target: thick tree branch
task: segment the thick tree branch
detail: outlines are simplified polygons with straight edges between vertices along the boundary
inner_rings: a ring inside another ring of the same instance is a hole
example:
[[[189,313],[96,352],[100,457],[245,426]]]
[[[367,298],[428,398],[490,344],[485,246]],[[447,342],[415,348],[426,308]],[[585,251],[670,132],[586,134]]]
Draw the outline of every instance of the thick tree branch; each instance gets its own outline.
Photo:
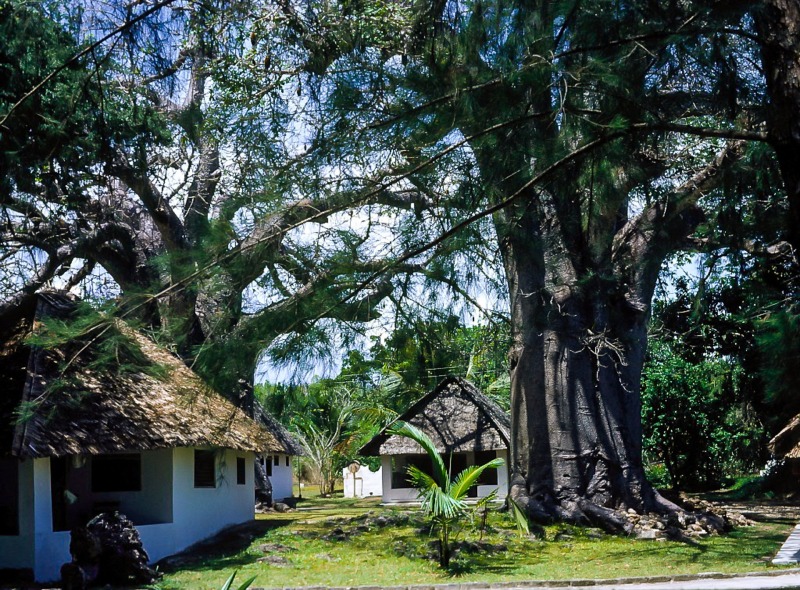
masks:
[[[750,239],[729,236],[729,239],[721,238],[705,238],[689,236],[682,245],[681,250],[692,251],[706,254],[725,249],[742,251],[756,257],[777,260],[787,260],[794,264],[798,263],[797,253],[788,241],[783,240],[770,244],[763,244]]]
[[[184,211],[185,227],[192,241],[197,244],[199,239],[205,232],[208,225],[208,216],[221,175],[219,153],[219,148],[215,141],[204,137],[200,142],[200,153],[199,162],[188,190]]]
[[[68,259],[63,259],[56,255],[50,255],[44,265],[38,268],[37,272],[33,276],[29,277],[23,286],[15,293],[7,297],[4,301],[0,302],[0,325],[7,322],[6,318],[11,314],[15,314],[17,309],[26,298],[34,294],[56,276],[58,270],[68,263]]]
[[[137,195],[149,213],[162,238],[167,249],[171,251],[186,250],[189,246],[186,239],[184,224],[148,177],[144,171],[138,170],[129,164],[125,155],[120,154],[110,166],[109,172],[121,181]]]
[[[343,192],[316,199],[303,199],[296,201],[282,210],[259,221],[250,233],[240,244],[230,266],[236,268],[236,285],[242,287],[250,283],[262,274],[267,265],[285,258],[280,251],[284,237],[288,231],[306,222],[324,223],[332,215],[356,204],[362,206],[373,203],[404,209],[412,209],[417,213],[434,205],[429,198],[419,190],[389,190],[386,183],[377,184],[377,188],[369,190],[367,199],[351,192]],[[289,263],[288,270],[302,281],[308,272],[306,264]]]
[[[666,200],[654,203],[624,225],[613,239],[612,259],[617,275],[622,277],[627,288],[626,299],[630,307],[641,312],[647,311],[662,263],[668,254],[679,249],[686,239],[696,228],[703,219],[703,212],[695,206],[701,197],[720,185],[723,171],[742,157],[745,145],[744,140],[730,140],[711,162],[675,190]]]

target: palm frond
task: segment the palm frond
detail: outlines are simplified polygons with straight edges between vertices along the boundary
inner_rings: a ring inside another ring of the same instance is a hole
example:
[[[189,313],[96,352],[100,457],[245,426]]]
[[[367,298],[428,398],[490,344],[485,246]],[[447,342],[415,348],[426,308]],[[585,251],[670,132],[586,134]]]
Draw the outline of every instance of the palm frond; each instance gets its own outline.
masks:
[[[509,495],[508,501],[520,536],[524,536],[530,534],[530,522],[527,515],[516,503]]]
[[[406,470],[406,472],[413,487],[417,489],[420,493],[420,495],[424,495],[428,490],[434,488],[434,487],[441,488],[432,476],[413,465],[409,465]]]
[[[496,458],[480,466],[471,466],[463,470],[455,479],[452,484],[450,492],[454,498],[459,499],[465,497],[468,492],[476,483],[483,471],[490,468],[497,468],[505,464],[502,458]]]
[[[449,487],[449,478],[447,470],[443,460],[436,448],[432,440],[423,432],[411,424],[399,420],[386,431],[391,435],[395,435],[404,436],[416,442],[420,445],[430,458],[433,466],[433,477],[439,486],[446,491]]]
[[[480,498],[476,503],[476,507],[479,509],[486,507],[489,504],[497,499],[498,495],[498,490],[499,489],[495,488],[485,496]]]
[[[423,503],[423,508],[431,517],[440,522],[447,521],[452,521],[464,514],[467,508],[466,503],[462,500],[454,498],[446,492],[440,488],[437,487],[430,490],[430,493],[425,496]]]

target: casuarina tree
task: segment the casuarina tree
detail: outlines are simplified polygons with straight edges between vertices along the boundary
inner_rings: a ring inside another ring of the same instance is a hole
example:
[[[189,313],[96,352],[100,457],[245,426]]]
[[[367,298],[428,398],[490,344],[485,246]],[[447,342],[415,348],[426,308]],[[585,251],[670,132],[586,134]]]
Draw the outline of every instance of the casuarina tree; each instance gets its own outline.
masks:
[[[301,13],[291,2],[279,3],[282,21],[290,24],[287,35],[301,45],[309,70],[324,79],[319,94],[331,104],[329,124],[319,129],[318,138],[330,145],[344,120],[362,122],[336,153],[390,154],[413,188],[433,197],[434,207],[420,213],[419,227],[427,220],[442,227],[437,237],[405,253],[406,260],[458,238],[462,229],[489,220],[482,237],[493,240],[501,260],[511,318],[512,497],[534,518],[592,522],[611,530],[627,530],[629,524],[616,508],[663,512],[678,510],[651,487],[642,470],[640,385],[652,299],[662,265],[677,251],[712,252],[727,248],[770,259],[791,255],[786,201],[774,185],[761,185],[783,219],[778,238],[708,231],[719,203],[740,204],[752,193],[752,144],[768,142],[761,105],[768,99],[763,78],[752,66],[767,54],[745,6],[601,2],[437,2],[407,6],[315,6]],[[344,30],[354,17],[379,9],[403,24],[402,35],[382,36],[379,28]]]
[[[753,144],[772,145],[789,190],[793,181],[783,153],[792,153],[777,114],[788,112],[782,91],[790,86],[794,27],[775,37],[762,24],[790,14],[791,2],[750,3],[482,0],[414,2],[277,2],[187,5],[140,22],[124,11],[125,47],[158,48],[164,28],[181,40],[169,53],[111,52],[121,68],[112,83],[138,89],[137,105],[153,107],[173,134],[163,149],[150,140],[107,143],[100,182],[91,175],[80,206],[65,199],[67,229],[57,230],[49,193],[17,187],[20,198],[10,205],[14,241],[46,253],[51,277],[61,270],[79,282],[99,263],[120,287],[126,301],[211,380],[228,389],[246,390],[261,351],[302,352],[325,336],[322,326],[350,326],[417,301],[446,308],[457,299],[477,304],[484,293],[501,284],[511,324],[512,497],[534,518],[592,522],[614,531],[629,526],[616,508],[663,512],[677,509],[649,486],[642,467],[640,382],[652,299],[661,267],[674,252],[732,249],[768,259],[791,256],[793,199],[757,175]],[[719,206],[762,198],[781,220],[775,241],[759,233],[710,232]],[[99,228],[106,219],[116,231],[88,252],[65,249],[82,227]],[[70,271],[82,259],[88,263],[83,274]],[[766,81],[755,64],[774,76]],[[447,296],[431,286],[448,285]]]

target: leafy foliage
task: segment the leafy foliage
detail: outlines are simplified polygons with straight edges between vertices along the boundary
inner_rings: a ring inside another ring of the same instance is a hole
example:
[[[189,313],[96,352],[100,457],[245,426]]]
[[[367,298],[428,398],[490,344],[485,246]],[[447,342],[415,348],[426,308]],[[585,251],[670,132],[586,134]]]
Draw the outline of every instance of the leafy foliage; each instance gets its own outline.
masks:
[[[334,380],[323,380],[307,385],[286,386],[276,385],[259,386],[256,393],[270,412],[297,434],[307,454],[301,460],[309,465],[315,477],[319,478],[322,494],[331,495],[344,467],[357,458],[357,450],[370,439],[395,413],[380,404],[380,390],[359,389],[351,385],[338,383]]]
[[[156,145],[168,138],[156,110],[142,101],[138,91],[120,92],[118,86],[108,84],[109,63],[75,61],[56,76],[46,88],[15,106],[24,94],[57,68],[70,61],[81,48],[67,29],[58,20],[69,16],[59,14],[56,6],[45,1],[29,2],[6,0],[0,6],[0,75],[4,81],[0,94],[0,113],[7,114],[15,105],[14,115],[4,123],[0,141],[0,184],[5,192],[37,193],[41,183],[53,190],[66,190],[62,198],[78,204],[81,200],[80,190],[101,159],[112,147],[141,142]]]
[[[708,489],[718,486],[727,478],[756,468],[764,435],[763,428],[753,416],[748,414],[740,389],[741,369],[729,359],[711,357],[700,360],[687,360],[680,355],[676,346],[654,341],[651,346],[642,381],[642,412],[645,457],[654,467],[662,463],[669,478],[660,477],[662,485],[668,482],[674,487],[681,489]]]
[[[782,368],[796,356],[790,319],[796,279],[791,260],[766,256],[762,253],[744,253],[734,248],[722,248],[713,254],[696,259],[698,277],[674,279],[670,293],[656,300],[652,330],[656,355],[666,345],[670,355],[697,369],[697,379],[705,379],[708,388],[715,388],[714,382],[722,384],[720,394],[709,398],[709,405],[696,408],[697,412],[714,414],[720,436],[729,431],[729,439],[711,447],[720,454],[719,471],[724,479],[759,470],[768,459],[766,442],[800,410],[789,388],[781,389],[794,378]],[[721,215],[719,224],[728,224],[733,219],[758,231],[771,232],[772,217],[758,220],[757,205],[744,200],[741,213]],[[714,366],[731,375],[720,380]],[[669,483],[669,469],[663,475],[661,483]],[[676,369],[678,375],[685,375],[685,371]],[[653,416],[644,412],[645,421]],[[654,366],[647,364],[645,374]]]
[[[417,490],[422,500],[422,509],[427,514],[437,531],[439,543],[438,549],[440,566],[449,568],[454,530],[468,509],[465,499],[470,489],[477,484],[481,474],[487,469],[496,469],[504,464],[503,459],[497,458],[479,466],[475,465],[466,468],[452,479],[442,457],[429,437],[413,425],[399,421],[388,430],[389,434],[407,437],[420,445],[431,461],[432,473],[427,473],[412,464],[408,468],[408,475],[412,484]],[[490,501],[492,497],[481,499],[484,503]]]
[[[760,323],[757,335],[761,364],[760,375],[764,382],[766,399],[770,410],[771,424],[779,429],[800,412],[800,375],[797,369],[800,365],[800,316],[793,307],[767,316]]]
[[[507,374],[507,352],[509,344],[508,324],[504,323],[466,327],[454,315],[443,320],[416,318],[396,328],[385,341],[375,343],[370,351],[371,358],[386,371],[398,374],[406,387],[405,399],[395,401],[392,406],[399,411],[405,409],[409,403],[434,387],[440,380],[449,375],[460,375],[470,380],[506,409],[509,405],[509,384],[505,378]]]

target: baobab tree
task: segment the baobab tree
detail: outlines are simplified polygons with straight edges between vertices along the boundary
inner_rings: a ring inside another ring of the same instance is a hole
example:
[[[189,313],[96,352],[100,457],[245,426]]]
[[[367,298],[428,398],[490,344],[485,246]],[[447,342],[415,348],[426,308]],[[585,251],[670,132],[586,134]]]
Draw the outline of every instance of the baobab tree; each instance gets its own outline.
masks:
[[[795,95],[788,91],[793,43],[764,31],[791,12],[791,2],[721,7],[699,3],[485,1],[406,3],[309,2],[282,1],[224,6],[173,3],[134,23],[139,5],[120,13],[124,43],[108,46],[104,65],[83,64],[97,80],[94,120],[107,120],[109,103],[151,117],[120,141],[99,133],[98,162],[67,187],[56,174],[13,189],[3,204],[7,211],[6,253],[17,260],[32,248],[46,263],[16,290],[27,291],[63,272],[78,284],[100,265],[137,313],[217,386],[247,392],[259,354],[289,333],[316,339],[323,321],[362,322],[374,318],[388,299],[398,306],[414,300],[422,284],[444,283],[452,293],[472,302],[471,281],[502,279],[511,324],[512,496],[533,518],[592,522],[616,531],[629,526],[615,509],[668,512],[677,508],[659,496],[645,479],[641,454],[640,381],[652,300],[661,267],[676,252],[708,252],[730,247],[766,258],[791,255],[791,214],[776,231],[739,235],[717,222],[715,205],[750,200],[754,193],[748,166],[751,145],[771,142],[791,190],[791,134],[784,138],[782,118]],[[774,210],[793,212],[792,198],[761,182]],[[36,166],[63,171],[47,154]],[[131,50],[144,38],[156,54]],[[772,77],[766,81],[752,64],[763,64]],[[436,304],[437,289],[427,289],[428,304]],[[767,119],[762,106],[770,99],[774,113]]]

